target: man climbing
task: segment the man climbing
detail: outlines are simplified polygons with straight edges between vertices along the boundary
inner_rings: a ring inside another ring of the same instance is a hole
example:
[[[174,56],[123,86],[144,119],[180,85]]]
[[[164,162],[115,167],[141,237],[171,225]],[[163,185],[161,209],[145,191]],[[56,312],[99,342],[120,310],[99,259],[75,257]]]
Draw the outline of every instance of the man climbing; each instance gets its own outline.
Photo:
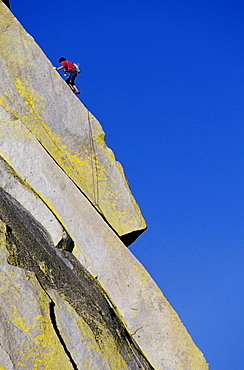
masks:
[[[77,69],[78,69],[77,65],[67,60],[63,57],[61,57],[58,62],[61,63],[61,66],[56,68],[55,66],[54,69],[56,70],[65,69],[65,76],[67,72],[69,75],[67,79],[66,78],[66,82],[70,87],[75,94],[80,94],[80,92],[74,82],[78,74],[79,73]]]

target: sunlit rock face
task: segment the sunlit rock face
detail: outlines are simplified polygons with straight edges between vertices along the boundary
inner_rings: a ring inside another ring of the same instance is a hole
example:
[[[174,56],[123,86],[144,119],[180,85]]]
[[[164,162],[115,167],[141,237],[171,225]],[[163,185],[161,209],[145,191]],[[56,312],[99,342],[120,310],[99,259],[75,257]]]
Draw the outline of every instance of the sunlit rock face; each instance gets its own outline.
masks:
[[[115,159],[113,152],[107,147],[104,139],[105,135],[100,124],[79,100],[73,96],[72,92],[57,71],[53,70],[52,65],[30,35],[29,36],[5,6],[2,3],[1,28],[1,58],[0,62],[1,90],[1,98],[0,102],[5,112],[9,113],[11,122],[20,122],[30,132],[34,135],[35,139],[60,167],[97,209],[109,224],[126,244],[130,244],[146,227],[145,222],[127,184],[122,167]]]
[[[121,167],[104,141],[104,133],[99,123],[72,92],[31,37],[26,32],[6,6],[0,0],[0,331],[0,368],[9,370],[16,369],[102,369],[122,370],[127,369],[189,370],[208,369],[202,354],[194,343],[177,315],[147,272],[126,247],[147,227],[128,186]]]

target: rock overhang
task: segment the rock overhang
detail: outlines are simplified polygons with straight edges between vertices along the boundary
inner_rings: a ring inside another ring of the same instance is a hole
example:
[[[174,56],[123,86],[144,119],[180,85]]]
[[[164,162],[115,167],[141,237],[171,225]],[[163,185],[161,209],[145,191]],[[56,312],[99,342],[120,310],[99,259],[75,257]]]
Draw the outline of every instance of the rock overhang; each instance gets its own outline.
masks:
[[[105,134],[99,122],[72,92],[56,71],[54,71],[50,62],[33,39],[23,28],[11,12],[2,6],[1,13],[1,29],[0,42],[1,46],[0,71],[1,80],[0,85],[1,90],[0,103],[2,110],[1,117],[4,121],[5,112],[10,116],[9,120],[20,120],[42,146],[50,156],[85,195],[106,221],[126,245],[131,244],[146,228],[146,223],[128,185],[122,167],[106,144],[104,138]]]
[[[18,366],[45,369],[66,368],[84,368],[88,364],[91,369],[148,369],[207,370],[207,365],[202,354],[195,345],[179,318],[148,273],[125,245],[129,244],[147,227],[130,191],[122,169],[104,140],[104,133],[98,121],[72,93],[40,49],[7,8],[0,1],[0,39],[1,51],[0,64],[0,177],[0,277],[1,281],[0,306],[4,313],[4,325],[0,327],[0,365],[10,370]],[[4,340],[12,335],[13,330],[16,334],[16,340]],[[122,332],[122,346],[116,341]],[[121,324],[117,328],[113,328],[113,321]],[[60,349],[61,338],[65,352]],[[105,315],[112,313],[112,321]],[[94,315],[93,304],[98,315]]]

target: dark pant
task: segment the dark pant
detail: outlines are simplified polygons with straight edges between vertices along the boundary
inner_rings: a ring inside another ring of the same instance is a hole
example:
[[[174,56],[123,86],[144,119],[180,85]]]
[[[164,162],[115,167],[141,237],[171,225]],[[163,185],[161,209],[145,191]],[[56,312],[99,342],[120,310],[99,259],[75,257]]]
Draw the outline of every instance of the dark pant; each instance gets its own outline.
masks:
[[[73,70],[69,71],[71,72],[67,72],[69,73],[69,77],[66,79],[66,83],[72,86],[76,85],[75,84],[74,82],[76,77],[77,77],[78,74],[77,71]]]

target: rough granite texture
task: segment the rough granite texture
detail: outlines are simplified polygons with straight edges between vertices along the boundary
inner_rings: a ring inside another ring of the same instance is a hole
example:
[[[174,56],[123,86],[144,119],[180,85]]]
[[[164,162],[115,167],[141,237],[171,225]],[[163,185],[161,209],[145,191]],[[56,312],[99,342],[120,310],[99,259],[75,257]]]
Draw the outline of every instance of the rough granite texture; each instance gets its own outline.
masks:
[[[0,369],[61,369],[121,370],[125,369],[188,370],[206,370],[208,367],[202,353],[196,346],[178,316],[147,272],[126,247],[145,229],[146,225],[131,194],[121,167],[115,160],[113,153],[106,146],[101,126],[71,91],[30,36],[25,31],[7,7],[0,0],[0,242]]]
[[[111,226],[128,245],[147,227],[138,206],[131,193],[120,164],[116,161],[113,153],[106,145],[104,139],[105,135],[100,124],[81,102],[78,98],[72,97],[72,92],[57,71],[53,70],[52,65],[30,35],[26,32],[5,5],[1,4],[0,23],[0,81],[1,91],[0,104],[10,115],[10,122],[20,120],[35,137],[63,170],[92,203]]]

